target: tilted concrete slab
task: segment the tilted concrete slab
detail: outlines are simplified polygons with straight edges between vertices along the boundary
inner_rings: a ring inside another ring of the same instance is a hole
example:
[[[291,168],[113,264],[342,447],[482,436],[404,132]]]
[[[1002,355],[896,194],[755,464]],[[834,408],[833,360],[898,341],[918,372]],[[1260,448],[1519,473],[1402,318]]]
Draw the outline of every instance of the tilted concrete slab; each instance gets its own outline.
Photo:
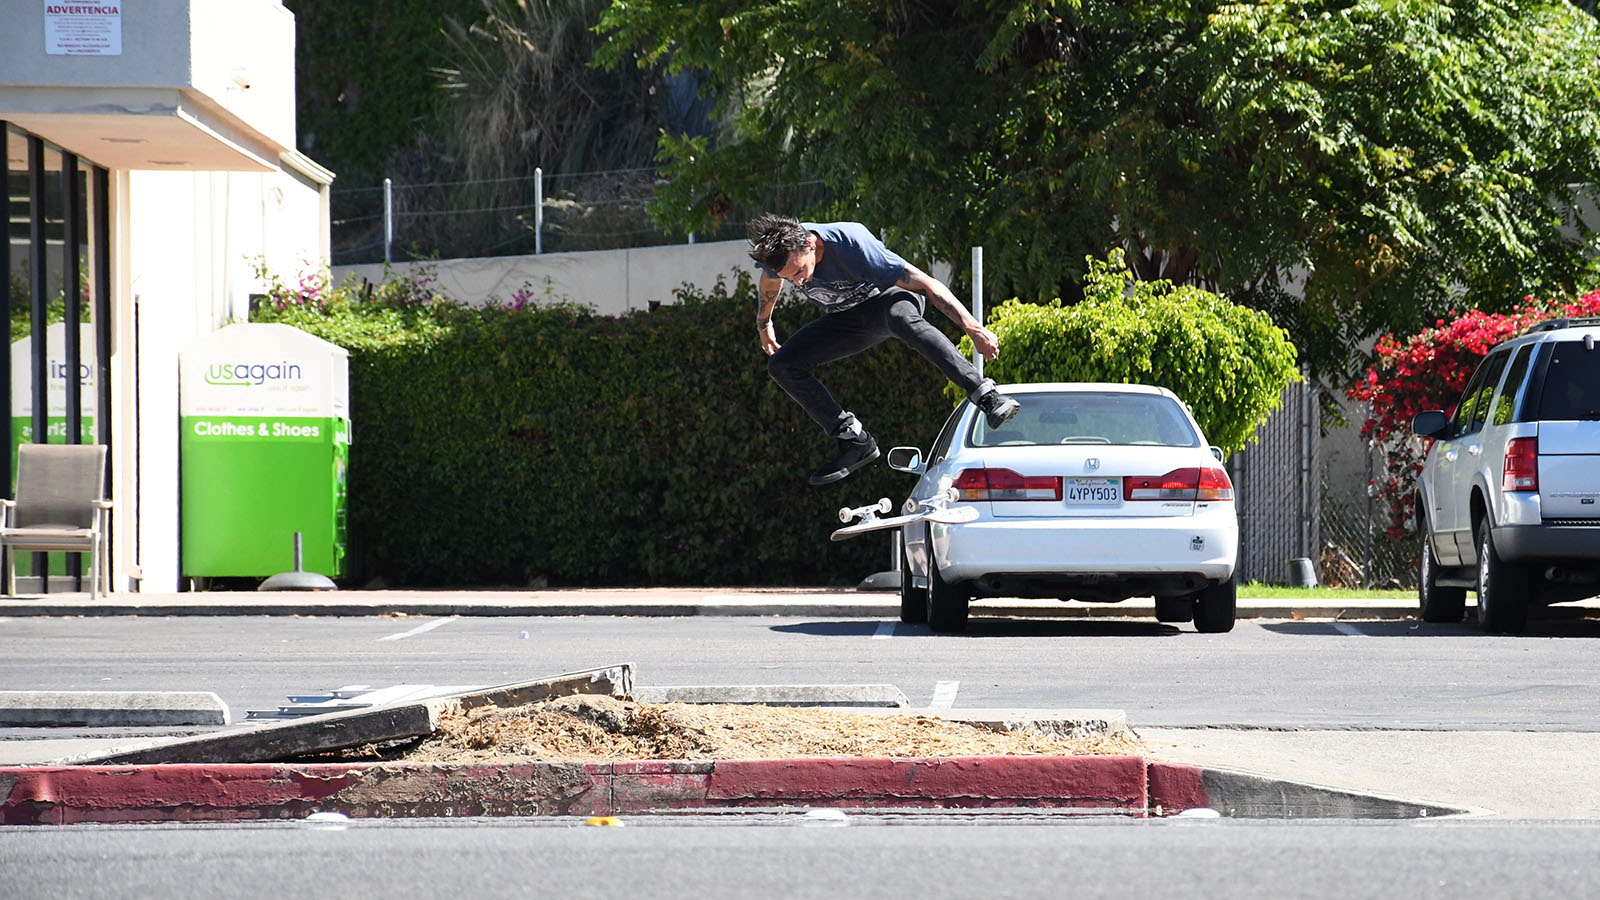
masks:
[[[65,727],[71,726],[118,727],[224,725],[231,721],[228,707],[214,692],[136,691],[0,691],[0,726],[26,726]]]
[[[622,664],[576,673],[473,690],[466,693],[416,702],[312,716],[211,734],[156,741],[146,746],[70,760],[78,764],[238,763],[272,762],[328,751],[424,736],[437,730],[441,713],[454,704],[467,709],[488,705],[513,706],[579,693],[625,696],[632,686],[633,664]]]

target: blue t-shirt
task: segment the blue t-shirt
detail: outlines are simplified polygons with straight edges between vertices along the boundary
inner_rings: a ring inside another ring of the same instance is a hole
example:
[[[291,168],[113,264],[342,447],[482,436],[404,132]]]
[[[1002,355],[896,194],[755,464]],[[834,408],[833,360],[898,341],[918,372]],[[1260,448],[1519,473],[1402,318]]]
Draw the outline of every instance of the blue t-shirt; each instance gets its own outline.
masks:
[[[855,222],[817,223],[801,222],[802,227],[818,235],[823,250],[809,282],[795,287],[826,313],[843,311],[877,295],[898,282],[904,275],[906,262],[877,239],[865,226]],[[777,274],[761,267],[770,277],[777,278]]]

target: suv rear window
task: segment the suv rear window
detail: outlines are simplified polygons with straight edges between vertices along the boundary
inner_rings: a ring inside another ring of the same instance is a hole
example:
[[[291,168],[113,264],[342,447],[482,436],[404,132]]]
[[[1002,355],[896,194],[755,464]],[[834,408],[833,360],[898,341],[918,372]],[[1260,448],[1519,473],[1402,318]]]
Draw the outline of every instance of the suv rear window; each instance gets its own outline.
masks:
[[[1539,420],[1600,420],[1600,349],[1593,344],[1579,341],[1561,341],[1554,344],[1546,372],[1540,406]]]
[[[1080,391],[1059,393],[1032,393],[1021,395],[1021,410],[999,430],[990,431],[982,417],[977,417],[970,444],[977,447],[1062,444],[1067,443],[1199,447],[1199,438],[1181,409],[1170,397],[1152,394]]]

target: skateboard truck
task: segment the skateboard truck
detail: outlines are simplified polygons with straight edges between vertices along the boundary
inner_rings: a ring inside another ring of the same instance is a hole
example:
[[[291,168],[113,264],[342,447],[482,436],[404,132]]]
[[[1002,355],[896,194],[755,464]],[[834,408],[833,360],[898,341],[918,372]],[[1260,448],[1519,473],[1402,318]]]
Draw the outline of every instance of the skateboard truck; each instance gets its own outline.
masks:
[[[856,508],[840,507],[838,514],[840,523],[849,523],[852,519],[861,518],[861,524],[877,521],[879,514],[885,514],[891,511],[893,506],[889,497],[884,497],[875,503]]]
[[[952,507],[940,505],[957,499],[953,491],[947,491],[919,503],[913,512],[881,519],[880,514],[891,512],[893,506],[889,498],[882,498],[876,503],[857,508],[844,507],[839,510],[839,521],[847,523],[856,518],[861,520],[836,530],[830,536],[832,541],[840,541],[865,533],[899,527],[922,521],[927,521],[944,524],[965,524],[976,520],[980,515],[978,509],[972,506],[958,506]]]

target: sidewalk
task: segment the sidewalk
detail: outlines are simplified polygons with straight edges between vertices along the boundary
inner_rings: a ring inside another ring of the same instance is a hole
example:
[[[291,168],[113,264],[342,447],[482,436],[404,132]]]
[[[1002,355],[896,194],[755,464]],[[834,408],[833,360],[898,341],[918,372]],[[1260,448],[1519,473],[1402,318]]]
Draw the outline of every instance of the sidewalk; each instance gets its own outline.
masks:
[[[621,588],[611,589],[475,590],[355,590],[320,592],[240,592],[118,593],[91,603],[86,592],[0,597],[0,617],[49,616],[321,615],[326,616],[406,615],[425,616],[750,616],[898,618],[899,592],[804,588]],[[1239,618],[1401,619],[1415,615],[1417,602],[1413,598],[1320,600],[1239,598]],[[975,615],[1070,618],[1095,616],[1153,618],[1153,600],[1136,598],[1114,604],[1010,599],[977,601],[972,608]],[[1600,598],[1580,605],[1600,609]]]

